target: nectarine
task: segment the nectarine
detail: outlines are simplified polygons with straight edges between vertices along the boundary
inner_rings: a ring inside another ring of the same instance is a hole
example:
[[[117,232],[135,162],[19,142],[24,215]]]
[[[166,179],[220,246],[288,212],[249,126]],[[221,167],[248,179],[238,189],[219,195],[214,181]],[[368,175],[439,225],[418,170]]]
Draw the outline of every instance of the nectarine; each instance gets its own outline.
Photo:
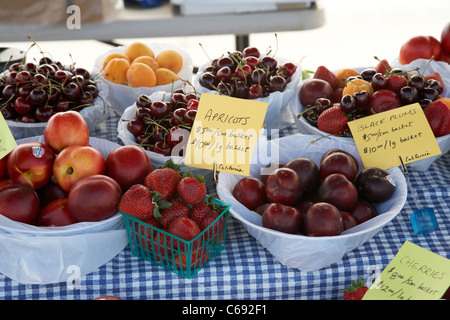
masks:
[[[16,221],[29,224],[33,224],[39,212],[39,199],[34,189],[27,184],[19,183],[12,183],[0,188],[0,213],[10,219]]]

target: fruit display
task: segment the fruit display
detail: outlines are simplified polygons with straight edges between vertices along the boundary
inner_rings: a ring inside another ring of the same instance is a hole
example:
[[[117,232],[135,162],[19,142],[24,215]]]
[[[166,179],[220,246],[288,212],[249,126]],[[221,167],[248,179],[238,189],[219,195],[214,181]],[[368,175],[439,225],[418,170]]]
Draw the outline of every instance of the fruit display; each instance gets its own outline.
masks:
[[[269,166],[274,170],[267,174],[266,183],[255,177],[243,177],[234,187],[232,193],[235,198],[248,208],[262,215],[262,226],[287,233],[311,236],[338,236],[344,231],[375,217],[379,214],[377,210],[373,204],[388,201],[393,195],[396,189],[395,183],[389,173],[378,168],[366,168],[360,171],[358,163],[352,155],[340,149],[332,149],[325,152],[317,165],[309,158],[295,158],[286,163],[279,163],[275,166]]]
[[[276,56],[271,51],[264,53],[256,47],[249,46],[240,51],[234,51],[228,52],[217,58],[213,59],[199,68],[194,80],[194,86],[197,92],[222,95],[242,99],[256,100],[268,103],[264,124],[266,129],[280,129],[288,125],[292,120],[288,105],[295,94],[296,88],[302,77],[301,66]]]
[[[124,110],[136,101],[136,96],[141,94],[150,95],[155,92],[160,91],[170,92],[182,88],[191,80],[194,67],[192,60],[188,53],[179,47],[168,43],[144,43],[136,41],[126,45],[116,47],[97,57],[93,68],[99,73],[109,89],[107,99],[111,107],[119,114],[123,114]]]
[[[349,121],[414,103],[419,103],[424,111],[430,124],[436,137],[444,136],[450,133],[450,129],[445,121],[436,121],[440,117],[447,119],[450,114],[450,109],[441,108],[439,112],[431,112],[426,110],[436,110],[436,105],[444,104],[446,98],[442,96],[444,83],[439,73],[433,72],[425,75],[418,70],[407,70],[391,67],[386,60],[381,60],[376,66],[358,71],[354,69],[344,69],[334,72],[323,66],[319,66],[315,72],[312,79],[307,80],[301,87],[298,98],[302,108],[295,116],[309,125],[327,134],[345,137],[352,137],[347,124]],[[339,77],[345,77],[340,80],[346,80],[339,85]]]
[[[154,170],[147,175],[143,183],[134,185],[123,194],[119,204],[119,210],[124,216],[128,235],[133,254],[144,259],[155,263],[184,277],[190,278],[224,248],[228,205],[208,195],[203,177],[198,175],[194,176],[189,172],[181,172],[180,167],[174,164],[172,160],[168,160],[165,165]]]
[[[169,49],[164,50],[156,54],[149,45],[139,42],[133,42],[125,48],[124,53],[110,53],[103,61],[103,65],[102,74],[104,78],[116,84],[129,85],[132,87],[151,87],[170,84],[178,80],[178,74],[181,70],[183,66],[183,56],[175,50]]]
[[[151,95],[142,94],[138,96],[134,104],[127,108],[119,121],[118,128],[119,136],[125,144],[134,144],[139,146],[148,151],[165,156],[183,156],[184,150],[181,146],[186,142],[195,119],[199,102],[200,95],[194,92],[190,92],[186,89],[178,89],[171,92],[157,92]]]

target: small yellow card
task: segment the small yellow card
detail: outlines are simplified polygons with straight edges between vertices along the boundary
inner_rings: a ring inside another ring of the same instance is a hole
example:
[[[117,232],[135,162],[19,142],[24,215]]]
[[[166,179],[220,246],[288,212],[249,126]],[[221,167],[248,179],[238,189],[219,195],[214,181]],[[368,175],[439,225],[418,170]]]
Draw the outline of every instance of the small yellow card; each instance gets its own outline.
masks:
[[[0,112],[0,159],[1,159],[10,153],[17,145],[17,144],[4,118],[2,114]]]
[[[362,160],[365,167],[377,167],[383,169],[387,169],[401,165],[400,156],[404,164],[441,154],[439,146],[420,105],[416,103],[347,122],[351,131]]]
[[[216,170],[249,176],[251,156],[260,133],[268,106],[268,103],[213,94],[202,94],[199,104],[195,121],[191,130],[186,148],[185,164],[188,166],[213,170],[216,163]]]
[[[425,249],[410,242],[406,241],[393,259],[381,273],[365,294],[362,300],[439,300],[450,286],[450,260]]]

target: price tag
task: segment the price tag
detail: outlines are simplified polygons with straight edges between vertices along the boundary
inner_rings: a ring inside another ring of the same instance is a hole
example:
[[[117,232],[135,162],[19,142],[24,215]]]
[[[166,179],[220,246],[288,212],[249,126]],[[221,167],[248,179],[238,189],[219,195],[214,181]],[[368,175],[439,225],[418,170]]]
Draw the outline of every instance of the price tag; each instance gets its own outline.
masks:
[[[409,105],[347,122],[351,131],[362,160],[365,167],[377,167],[383,169],[388,169],[400,165],[399,156],[405,164],[440,154],[441,151],[434,135],[422,109],[418,103]]]
[[[267,109],[268,103],[213,94],[202,94],[194,123],[191,130],[186,148],[185,164],[188,166],[212,170],[216,164],[216,171],[223,171],[243,175],[249,175],[251,156],[261,130]]]
[[[406,241],[393,259],[381,273],[365,294],[362,300],[437,300],[442,297],[450,285],[450,260],[425,249],[410,242]]]
[[[17,144],[4,118],[2,114],[0,112],[0,159],[1,159],[10,153],[17,145]]]

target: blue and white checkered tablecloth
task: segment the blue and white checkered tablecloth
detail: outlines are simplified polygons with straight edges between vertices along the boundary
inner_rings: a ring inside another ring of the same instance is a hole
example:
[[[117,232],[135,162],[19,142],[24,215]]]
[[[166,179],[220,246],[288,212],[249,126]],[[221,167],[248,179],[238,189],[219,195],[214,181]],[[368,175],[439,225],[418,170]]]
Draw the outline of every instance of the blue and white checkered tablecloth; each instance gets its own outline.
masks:
[[[82,278],[79,285],[71,288],[64,283],[41,285],[26,285],[18,283],[0,274],[0,299],[5,300],[13,299],[78,300],[92,299],[102,295],[113,295],[123,299],[172,300],[227,300],[231,299],[270,300],[330,300],[343,299],[341,290],[349,285],[351,281],[360,278],[366,281],[385,268],[406,240],[410,241],[439,255],[450,258],[450,156],[449,152],[438,160],[425,172],[410,171],[409,176],[423,207],[430,207],[434,209],[440,227],[431,234],[415,235],[409,219],[410,214],[416,209],[410,193],[407,202],[400,214],[369,241],[344,256],[342,261],[314,272],[305,272],[283,266],[251,236],[245,230],[239,222],[230,216],[227,233],[226,248],[192,279],[186,279],[132,255],[128,246],[114,258],[94,272]],[[91,135],[119,143],[116,130],[118,116],[114,114]],[[293,126],[287,130],[285,134],[297,133]]]

